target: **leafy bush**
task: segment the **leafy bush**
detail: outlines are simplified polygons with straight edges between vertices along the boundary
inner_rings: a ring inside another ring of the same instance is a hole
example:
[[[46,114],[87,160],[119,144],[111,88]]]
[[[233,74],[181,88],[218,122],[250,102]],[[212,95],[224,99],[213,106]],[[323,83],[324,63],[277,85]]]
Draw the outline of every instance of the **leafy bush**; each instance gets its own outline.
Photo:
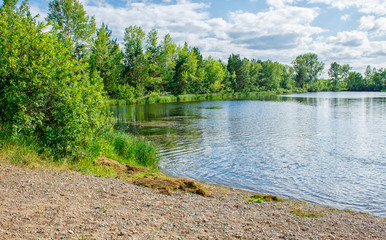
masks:
[[[16,1],[5,1],[0,11],[0,124],[11,131],[13,136],[22,135],[35,135],[42,146],[47,147],[58,155],[74,155],[79,147],[83,144],[92,141],[95,132],[100,131],[105,124],[107,118],[102,114],[103,100],[102,91],[103,87],[102,80],[96,76],[90,77],[87,73],[87,64],[70,55],[72,42],[59,41],[56,32],[46,32],[46,23],[37,23],[35,19],[30,16],[27,3],[23,2],[19,9],[15,8]]]

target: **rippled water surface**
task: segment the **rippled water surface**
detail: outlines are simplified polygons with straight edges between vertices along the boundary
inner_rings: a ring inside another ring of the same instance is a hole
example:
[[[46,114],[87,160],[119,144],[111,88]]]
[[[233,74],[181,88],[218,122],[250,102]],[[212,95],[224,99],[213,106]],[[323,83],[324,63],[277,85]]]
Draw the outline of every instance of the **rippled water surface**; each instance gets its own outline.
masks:
[[[386,93],[344,92],[342,93],[312,93],[247,100],[157,104],[112,107],[117,123],[123,128],[133,133],[146,136],[157,144],[162,158],[161,166],[164,172],[171,174],[258,192],[268,193],[340,208],[347,208],[386,217]]]

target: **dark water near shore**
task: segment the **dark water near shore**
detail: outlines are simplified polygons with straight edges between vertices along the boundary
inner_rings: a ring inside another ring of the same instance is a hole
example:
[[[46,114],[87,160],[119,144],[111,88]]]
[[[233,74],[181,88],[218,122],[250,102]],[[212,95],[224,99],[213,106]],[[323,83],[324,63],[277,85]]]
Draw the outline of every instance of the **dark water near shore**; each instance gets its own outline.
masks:
[[[380,216],[386,217],[386,93],[344,92],[340,93],[312,93],[241,100],[158,104],[112,107],[117,123],[123,128],[132,133],[146,136],[158,145],[162,160],[161,165],[163,171],[172,175],[182,176],[217,184],[307,201],[329,206],[367,212]]]

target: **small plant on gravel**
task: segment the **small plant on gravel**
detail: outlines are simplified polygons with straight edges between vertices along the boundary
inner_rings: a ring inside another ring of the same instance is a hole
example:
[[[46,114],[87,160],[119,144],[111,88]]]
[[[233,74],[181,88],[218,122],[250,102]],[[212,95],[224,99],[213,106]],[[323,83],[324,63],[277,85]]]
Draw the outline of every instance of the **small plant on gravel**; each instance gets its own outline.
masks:
[[[260,203],[267,202],[282,202],[286,200],[281,198],[280,198],[276,196],[267,194],[255,194],[251,196],[246,200],[249,202],[256,202]]]

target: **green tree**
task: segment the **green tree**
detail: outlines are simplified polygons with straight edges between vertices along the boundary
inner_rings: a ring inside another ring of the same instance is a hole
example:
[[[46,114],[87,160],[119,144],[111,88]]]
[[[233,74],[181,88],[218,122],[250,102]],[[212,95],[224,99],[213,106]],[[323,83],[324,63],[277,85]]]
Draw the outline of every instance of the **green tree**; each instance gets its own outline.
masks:
[[[294,69],[296,73],[295,81],[297,82],[298,86],[302,87],[302,88],[306,86],[306,84],[311,84],[315,83],[318,79],[319,76],[324,68],[324,63],[318,61],[318,57],[316,54],[312,53],[308,53],[306,54],[300,55],[296,57],[296,59],[292,62]]]
[[[195,52],[189,49],[188,43],[185,43],[183,48],[179,50],[178,58],[176,64],[175,69],[175,73],[172,81],[170,82],[169,87],[170,91],[177,95],[179,94],[194,93],[188,90],[191,90],[191,86],[196,80],[197,68],[198,64],[198,60]]]
[[[284,70],[284,66],[277,62],[273,62],[269,60],[264,62],[263,63],[263,70],[262,68],[263,76],[263,84],[266,88],[268,90],[274,90],[279,88],[282,81],[283,72]]]
[[[224,81],[225,74],[223,66],[221,62],[216,60],[211,57],[206,58],[204,61],[205,76],[204,81],[204,89],[208,89],[206,93],[217,93],[221,91],[224,87],[223,81]]]
[[[155,92],[160,92],[164,90],[163,85],[163,67],[165,64],[166,59],[162,51],[162,46],[158,44],[158,33],[154,28],[147,34],[146,45],[146,54],[145,58],[147,59],[148,69],[148,75],[149,77],[146,86],[146,88]]]
[[[125,82],[133,86],[137,89],[138,93],[143,93],[148,79],[148,63],[144,52],[145,42],[146,36],[142,28],[137,26],[131,26],[128,28],[126,28],[124,40],[125,51],[124,52],[124,66],[125,64],[124,76]]]
[[[340,80],[341,82],[342,76],[343,69],[341,65],[336,62],[332,62],[330,67],[328,73],[334,86],[334,90],[337,90],[337,87]]]
[[[176,62],[178,57],[177,50],[177,46],[173,41],[169,34],[166,34],[161,44],[161,55],[160,59],[161,59],[162,83],[162,89],[167,89],[167,87],[168,83],[172,82],[175,74],[175,70]]]
[[[354,91],[365,90],[365,83],[362,74],[357,72],[350,72],[348,77],[347,80],[347,86],[348,90]]]
[[[386,69],[379,69],[374,72],[372,77],[372,81],[374,85],[373,90],[377,91],[386,90]]]
[[[241,60],[240,55],[231,54],[228,60],[227,68],[231,75],[231,82],[233,86],[231,87],[237,92],[249,92],[251,89],[252,83],[251,85],[250,71],[251,65],[248,59],[244,58],[245,59]]]
[[[64,40],[70,40],[74,44],[75,54],[78,58],[82,58],[85,56],[95,34],[96,26],[94,17],[89,17],[86,13],[81,2],[77,0],[54,0],[49,3],[49,13],[46,19],[48,21],[50,21],[54,24],[53,27],[59,34],[60,38]]]
[[[84,70],[88,65],[68,55],[72,45],[58,41],[58,35],[54,32],[46,32],[46,23],[37,23],[30,15],[25,1],[18,10],[10,1],[5,1],[0,11],[0,97],[0,124],[14,135],[23,135],[33,137],[43,146],[60,155],[76,154],[78,147],[86,142],[91,141],[94,134],[105,126],[106,120],[102,113],[104,109],[102,91],[103,84],[99,77],[92,78]]]
[[[280,84],[280,87],[286,89],[290,89],[290,90],[294,88],[295,86],[295,82],[294,69],[290,66],[285,65],[284,68],[282,75],[282,80]]]
[[[263,77],[263,73],[262,72],[263,68],[261,60],[257,61],[253,59],[251,62],[250,69],[250,75],[251,87],[251,91],[258,91],[262,86],[263,85],[261,81]]]
[[[119,47],[117,40],[111,40],[111,36],[112,32],[108,28],[108,26],[103,23],[100,29],[98,29],[96,37],[92,45],[91,49],[90,60],[89,58],[90,66],[90,71],[92,74],[95,70],[103,80],[104,86],[104,90],[111,96],[116,95],[117,91],[117,86],[121,81],[121,77],[123,69],[123,65],[122,61],[123,57],[123,54]]]

